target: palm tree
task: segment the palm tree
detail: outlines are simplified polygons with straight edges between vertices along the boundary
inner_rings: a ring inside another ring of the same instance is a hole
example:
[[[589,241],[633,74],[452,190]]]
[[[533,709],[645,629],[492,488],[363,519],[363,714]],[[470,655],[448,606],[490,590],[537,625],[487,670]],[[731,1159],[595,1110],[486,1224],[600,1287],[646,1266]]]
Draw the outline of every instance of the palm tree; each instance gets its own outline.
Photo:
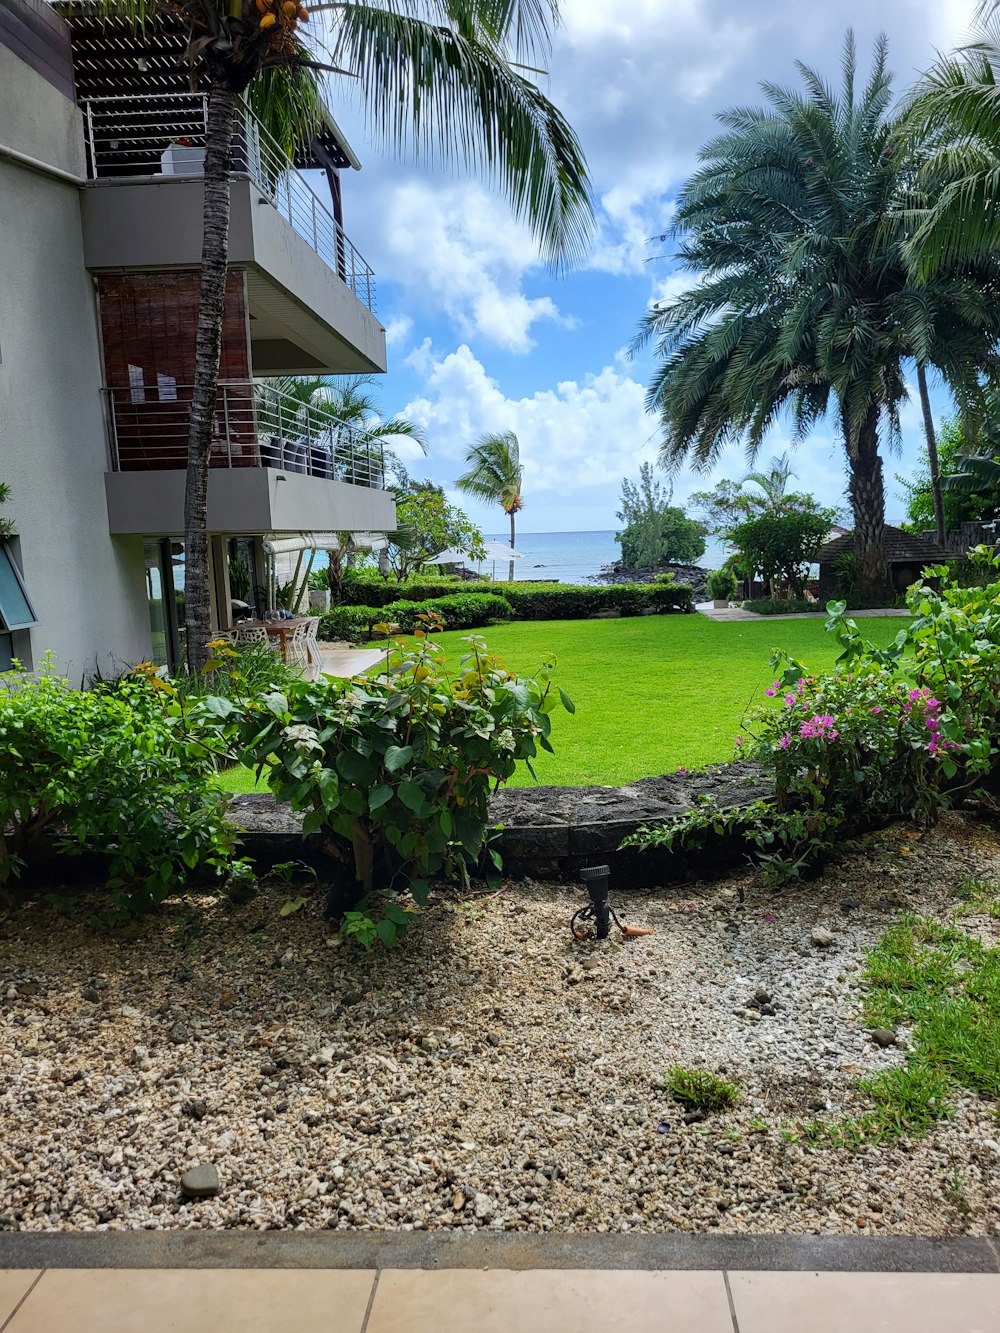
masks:
[[[455,482],[458,488],[480,499],[500,505],[510,519],[510,547],[515,548],[515,515],[522,507],[523,469],[521,465],[518,436],[510,430],[494,434],[486,434],[467,452],[466,461],[470,469]],[[512,559],[509,563],[509,581],[514,581],[514,563]]]
[[[329,39],[304,38],[309,11],[295,0],[95,0],[99,11],[153,31],[164,20],[183,22],[189,35],[187,58],[192,86],[207,88],[201,281],[185,498],[185,541],[189,670],[199,671],[207,658],[211,627],[208,567],[207,496],[212,423],[215,411],[228,253],[232,138],[242,97],[272,71],[271,87],[279,104],[282,80],[293,89],[302,72],[323,71],[350,78],[384,139],[438,159],[455,160],[487,170],[518,216],[528,221],[546,259],[557,265],[583,252],[593,221],[589,181],[582,151],[568,122],[529,77],[559,15],[556,0],[426,0],[417,8],[408,0],[348,0],[313,7],[329,13]]]
[[[395,440],[410,440],[427,454],[426,434],[418,424],[398,415],[386,418],[381,415],[372,374],[341,377],[311,377],[287,376],[266,378],[257,382],[257,394],[272,415],[277,410],[287,434],[304,436],[319,433],[329,438],[332,454],[346,456],[364,449],[368,452],[368,473],[370,479],[374,459],[372,445],[380,461],[386,461],[395,474],[405,476],[405,470],[391,446]],[[352,475],[340,479],[352,481]]]
[[[1000,139],[1000,28],[993,17],[999,6],[992,0],[977,7],[985,26],[978,40],[962,50],[939,60],[918,86],[906,110],[904,126],[914,142],[927,148],[919,177],[926,198],[915,202],[911,219],[915,225],[907,253],[917,277],[927,282],[943,267],[994,255],[1000,250]]]
[[[865,596],[878,601],[889,589],[884,550],[884,482],[880,445],[883,434],[899,438],[899,406],[906,397],[905,363],[934,364],[962,404],[976,398],[979,371],[994,366],[1000,291],[994,266],[981,273],[943,269],[933,284],[917,288],[905,262],[907,199],[913,183],[913,156],[906,151],[894,111],[885,38],[877,42],[871,76],[859,91],[854,37],[847,34],[841,86],[834,92],[814,70],[799,64],[804,92],[765,83],[766,108],[737,108],[719,116],[726,130],[702,149],[703,166],[681,191],[677,214],[681,261],[702,276],[699,284],[672,303],[648,311],[634,345],[654,339],[663,362],[650,384],[646,403],[661,416],[665,437],[660,457],[669,468],[690,459],[703,470],[711,467],[727,444],[743,442],[752,461],[777,416],[788,409],[799,439],[832,409],[845,445],[857,545],[858,583]]]

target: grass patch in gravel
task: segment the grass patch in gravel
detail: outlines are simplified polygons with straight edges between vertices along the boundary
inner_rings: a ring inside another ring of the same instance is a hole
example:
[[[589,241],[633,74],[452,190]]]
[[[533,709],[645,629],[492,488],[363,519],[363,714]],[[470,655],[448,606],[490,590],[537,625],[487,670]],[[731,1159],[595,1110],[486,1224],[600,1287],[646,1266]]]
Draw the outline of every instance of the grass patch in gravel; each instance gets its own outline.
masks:
[[[739,1097],[738,1085],[706,1069],[685,1067],[677,1065],[667,1070],[665,1086],[675,1100],[692,1110],[704,1112],[725,1110],[734,1106]]]
[[[841,1122],[814,1120],[802,1126],[802,1134],[810,1143],[857,1148],[873,1142],[926,1133],[936,1121],[950,1117],[949,1094],[960,1088],[993,1100],[1000,1098],[1000,947],[986,947],[976,935],[958,928],[954,921],[976,915],[994,919],[1000,912],[997,888],[967,879],[959,889],[962,902],[948,922],[908,913],[885,932],[867,956],[861,981],[868,989],[862,1018],[873,1028],[912,1028],[907,1064],[859,1082],[859,1089],[875,1102],[875,1110]]]

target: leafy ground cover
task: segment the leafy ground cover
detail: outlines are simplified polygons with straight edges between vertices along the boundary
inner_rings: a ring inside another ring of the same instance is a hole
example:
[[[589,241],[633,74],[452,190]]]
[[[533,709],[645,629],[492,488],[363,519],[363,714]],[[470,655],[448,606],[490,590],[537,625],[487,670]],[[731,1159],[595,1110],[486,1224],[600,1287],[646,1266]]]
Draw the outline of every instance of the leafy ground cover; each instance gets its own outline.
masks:
[[[561,713],[553,719],[552,742],[556,753],[541,755],[535,766],[540,782],[557,785],[619,784],[682,767],[695,768],[730,758],[745,710],[751,702],[759,702],[774,674],[768,663],[771,652],[779,647],[817,671],[832,666],[839,650],[835,639],[824,631],[824,619],[769,622],[716,622],[694,615],[576,621],[515,623],[492,626],[482,636],[513,670],[532,670],[547,652],[556,655],[555,680],[575,701],[575,715]],[[900,618],[866,618],[863,632],[877,643],[889,644],[901,627]],[[220,777],[227,790],[253,790],[253,775],[246,769],[232,769]],[[465,650],[462,632],[445,632],[434,638],[456,661]],[[511,785],[531,785],[531,775],[521,766]]]

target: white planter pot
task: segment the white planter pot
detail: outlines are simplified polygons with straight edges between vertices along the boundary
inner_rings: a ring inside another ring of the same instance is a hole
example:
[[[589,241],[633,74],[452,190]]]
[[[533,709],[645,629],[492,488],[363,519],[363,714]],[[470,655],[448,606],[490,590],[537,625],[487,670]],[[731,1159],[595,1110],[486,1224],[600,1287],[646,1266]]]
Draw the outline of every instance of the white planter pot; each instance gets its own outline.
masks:
[[[205,149],[201,147],[172,144],[161,154],[162,175],[192,175],[203,174],[205,154]]]
[[[712,602],[713,609],[728,609],[730,605],[729,599],[714,599]]]
[[[311,589],[309,593],[309,605],[312,610],[328,611],[330,606],[330,589]]]

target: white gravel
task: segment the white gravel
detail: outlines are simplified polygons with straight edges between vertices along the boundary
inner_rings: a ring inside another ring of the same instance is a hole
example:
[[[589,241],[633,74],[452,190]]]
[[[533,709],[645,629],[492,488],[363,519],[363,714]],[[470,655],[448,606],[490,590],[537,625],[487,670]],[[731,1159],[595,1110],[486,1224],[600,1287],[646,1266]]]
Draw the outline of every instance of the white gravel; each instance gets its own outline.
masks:
[[[0,914],[0,1229],[245,1228],[501,1228],[518,1230],[1000,1234],[1000,1130],[993,1106],[971,1096],[955,1101],[955,1117],[923,1139],[852,1153],[794,1142],[793,1125],[821,1112],[862,1109],[856,1079],[906,1059],[899,1045],[882,1050],[860,1023],[858,975],[864,951],[903,907],[945,912],[963,875],[1000,879],[1000,843],[994,833],[961,816],[922,838],[905,828],[877,835],[792,894],[766,894],[754,877],[615,898],[627,922],[655,926],[656,936],[601,945],[573,943],[567,921],[584,896],[578,886],[517,884],[470,904],[442,899],[427,911],[420,933],[394,952],[363,954],[331,937],[317,906],[280,918],[287,890],[269,890],[242,908],[205,898],[171,903],[161,915],[113,935],[91,923],[89,903],[64,916],[36,905]],[[662,1088],[664,1070],[673,1063],[706,1065],[740,1082],[742,1100],[734,1110],[691,1124]],[[184,1199],[178,1182],[188,1167],[215,1164],[222,1186],[217,1197]],[[746,1007],[757,991],[769,995],[774,1014]]]

